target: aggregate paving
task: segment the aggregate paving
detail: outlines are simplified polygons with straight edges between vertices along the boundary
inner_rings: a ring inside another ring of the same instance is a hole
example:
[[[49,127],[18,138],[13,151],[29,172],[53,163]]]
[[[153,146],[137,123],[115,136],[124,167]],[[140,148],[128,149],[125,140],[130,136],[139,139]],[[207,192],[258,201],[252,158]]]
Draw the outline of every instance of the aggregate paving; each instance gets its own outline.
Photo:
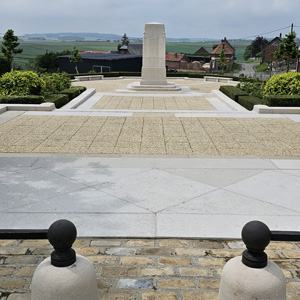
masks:
[[[241,228],[248,220],[259,219],[265,221],[274,229],[300,230],[297,187],[300,183],[300,126],[295,116],[285,115],[261,115],[246,110],[216,90],[221,84],[192,79],[170,79],[184,88],[178,92],[136,92],[125,90],[128,84],[139,79],[125,78],[87,82],[73,83],[96,88],[96,93],[75,109],[58,109],[51,111],[16,112],[8,111],[0,115],[0,175],[1,199],[0,227],[14,228],[27,226],[33,228],[48,227],[51,222],[59,218],[68,218],[75,222],[80,236],[143,237],[239,238]]]

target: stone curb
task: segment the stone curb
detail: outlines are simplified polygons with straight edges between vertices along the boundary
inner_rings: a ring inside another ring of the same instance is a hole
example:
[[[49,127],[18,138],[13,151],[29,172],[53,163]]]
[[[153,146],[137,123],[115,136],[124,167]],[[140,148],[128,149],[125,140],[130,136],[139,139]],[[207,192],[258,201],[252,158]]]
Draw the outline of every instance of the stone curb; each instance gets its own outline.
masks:
[[[55,109],[55,107],[54,103],[53,103],[45,102],[47,103],[42,103],[38,105],[32,104],[1,104],[0,107],[0,114],[8,110],[19,111],[51,111]]]
[[[65,110],[74,109],[81,105],[83,103],[94,94],[95,94],[96,90],[97,89],[87,89],[86,91],[82,93],[77,97],[75,98],[71,101],[62,107],[60,110]]]

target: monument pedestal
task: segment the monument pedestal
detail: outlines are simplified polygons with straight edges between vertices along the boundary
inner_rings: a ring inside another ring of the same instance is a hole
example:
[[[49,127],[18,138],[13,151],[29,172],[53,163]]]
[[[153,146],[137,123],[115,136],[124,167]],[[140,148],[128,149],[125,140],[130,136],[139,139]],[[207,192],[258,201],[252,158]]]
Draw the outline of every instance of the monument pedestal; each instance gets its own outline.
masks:
[[[166,77],[165,54],[166,53],[165,46],[165,28],[164,24],[156,23],[149,23],[145,25],[145,30],[143,40],[143,57],[142,78],[140,83],[138,82],[132,84],[128,86],[128,89],[142,91],[140,90],[161,91],[177,91],[182,89],[173,83],[168,83]]]
[[[162,85],[156,84],[144,84],[144,85],[140,82],[135,82],[133,83],[128,85],[127,88],[127,89],[131,90],[142,91],[180,91],[181,89],[181,87],[173,83],[169,82],[166,82],[168,83]]]
[[[142,74],[141,85],[163,85],[167,84],[166,73],[166,68],[154,67],[143,67],[142,70]]]

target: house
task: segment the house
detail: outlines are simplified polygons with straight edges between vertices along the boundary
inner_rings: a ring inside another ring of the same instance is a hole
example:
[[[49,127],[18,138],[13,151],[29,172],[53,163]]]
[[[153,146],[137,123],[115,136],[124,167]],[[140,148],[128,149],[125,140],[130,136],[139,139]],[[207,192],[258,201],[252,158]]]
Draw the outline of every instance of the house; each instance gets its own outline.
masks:
[[[195,52],[196,56],[197,54],[204,55],[210,55],[210,53],[203,47],[202,47]]]
[[[282,42],[281,35],[281,33],[279,37],[276,37],[272,40],[264,47],[263,52],[262,62],[271,62],[276,61],[275,56],[275,51],[277,51],[280,43]]]
[[[165,57],[166,62],[166,66],[167,70],[177,70],[182,69],[182,63],[187,62],[187,60],[184,54],[179,54],[176,52],[172,54],[170,53],[166,53],[166,59]]]
[[[228,71],[229,70],[233,67],[235,56],[235,50],[228,41],[225,37],[221,42],[219,45],[214,45],[211,53],[211,71],[221,70],[219,63],[220,63],[220,55],[223,49],[227,62],[228,63],[224,71]]]
[[[101,53],[81,53],[82,63],[78,64],[78,69],[80,73],[87,73],[91,71],[100,72],[116,72],[120,71],[131,72],[141,72],[142,64],[142,56],[140,55],[121,54]],[[62,72],[66,72],[70,74],[75,74],[75,68],[74,64],[70,62],[71,55],[58,56],[60,71]]]
[[[127,44],[129,45],[124,45],[119,48],[119,53],[122,54],[127,54],[138,55],[142,55],[143,53],[143,44]]]
[[[200,62],[204,64],[205,63],[209,63],[211,59],[210,53],[203,47],[202,47],[196,51],[193,55],[186,55],[188,62]]]

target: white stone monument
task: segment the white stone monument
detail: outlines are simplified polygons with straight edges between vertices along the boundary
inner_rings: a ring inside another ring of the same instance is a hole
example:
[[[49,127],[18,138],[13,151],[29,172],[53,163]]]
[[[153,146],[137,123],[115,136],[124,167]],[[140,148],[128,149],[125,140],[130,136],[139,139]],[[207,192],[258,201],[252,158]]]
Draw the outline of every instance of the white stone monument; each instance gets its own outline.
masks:
[[[165,40],[165,28],[164,24],[154,22],[145,24],[145,30],[143,40],[143,56],[142,77],[141,82],[134,83],[128,86],[129,89],[140,90],[168,90],[180,90],[181,88],[173,83],[168,83],[167,80],[166,74],[165,55],[166,51]]]

